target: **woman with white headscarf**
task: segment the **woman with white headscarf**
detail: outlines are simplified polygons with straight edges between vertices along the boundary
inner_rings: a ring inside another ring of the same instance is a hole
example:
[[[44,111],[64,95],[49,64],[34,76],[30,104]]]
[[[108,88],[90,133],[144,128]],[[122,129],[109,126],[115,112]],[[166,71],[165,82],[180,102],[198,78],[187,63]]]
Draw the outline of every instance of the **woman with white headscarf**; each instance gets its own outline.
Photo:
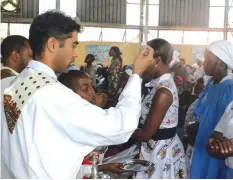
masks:
[[[188,73],[186,69],[180,62],[180,53],[177,51],[173,51],[173,55],[172,60],[169,65],[169,71],[174,74],[174,77],[180,76],[181,77],[186,81],[188,77]]]
[[[196,71],[195,71],[193,76],[191,75],[190,74],[190,79],[192,83],[194,83],[199,79],[204,77],[205,76],[204,67],[203,69],[203,64],[205,60],[203,55],[202,54],[198,54],[196,57],[197,67]]]
[[[208,154],[206,147],[208,143],[208,139],[212,134],[216,126],[220,120],[230,102],[233,101],[233,73],[228,73],[229,68],[232,72],[233,66],[233,45],[228,41],[223,40],[214,42],[207,47],[205,54],[204,70],[207,76],[213,76],[201,94],[199,98],[196,106],[194,111],[196,116],[200,118],[199,130],[197,134],[196,139],[192,161],[191,170],[191,178],[199,179],[200,178],[212,178],[216,179],[221,178],[223,179],[226,178],[226,168],[224,160],[218,159]]]

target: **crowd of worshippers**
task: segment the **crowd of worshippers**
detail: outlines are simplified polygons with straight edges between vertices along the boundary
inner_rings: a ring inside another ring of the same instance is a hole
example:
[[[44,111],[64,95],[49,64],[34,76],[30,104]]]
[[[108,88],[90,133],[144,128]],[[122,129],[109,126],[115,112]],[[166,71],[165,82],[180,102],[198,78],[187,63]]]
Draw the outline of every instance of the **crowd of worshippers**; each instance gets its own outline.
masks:
[[[67,72],[55,71],[57,78],[52,75],[50,77],[37,69],[43,69],[47,74],[52,73],[45,62],[41,60],[44,53],[38,54],[40,50],[33,41],[33,37],[36,33],[36,25],[55,18],[43,18],[48,16],[60,18],[62,23],[74,23],[70,18],[60,13],[48,12],[37,17],[31,26],[29,40],[24,37],[17,35],[8,36],[1,42],[1,53],[2,57],[1,78],[2,106],[1,137],[2,177],[15,178],[36,178],[68,177],[73,177],[75,169],[69,172],[57,164],[57,169],[49,166],[52,159],[47,155],[63,157],[66,150],[62,148],[56,152],[44,148],[44,142],[37,140],[38,132],[45,132],[47,128],[33,130],[37,132],[34,136],[29,130],[27,134],[31,139],[23,140],[24,136],[19,129],[23,127],[31,128],[22,121],[18,122],[14,119],[20,111],[16,111],[16,104],[10,104],[14,94],[19,102],[26,103],[20,100],[21,96],[17,96],[18,90],[14,90],[12,84],[17,84],[26,91],[28,87],[23,87],[24,83],[23,78],[34,71],[39,73],[31,76],[28,80],[41,76],[47,79],[42,86],[51,83],[60,83],[52,93],[58,95],[62,91],[58,88],[66,88],[69,100],[67,104],[69,109],[67,113],[63,110],[63,117],[71,117],[68,113],[74,113],[70,109],[75,105],[73,99],[77,95],[82,98],[77,100],[83,103],[82,107],[92,104],[99,107],[91,112],[86,111],[81,113],[95,113],[103,109],[100,113],[103,118],[112,112],[119,118],[124,116],[129,118],[134,115],[127,116],[127,111],[132,114],[131,109],[124,108],[125,104],[137,107],[136,103],[140,102],[141,110],[138,128],[133,130],[129,129],[108,131],[110,124],[106,124],[105,132],[94,132],[88,141],[67,137],[60,142],[81,142],[88,150],[81,149],[78,155],[83,157],[82,169],[78,171],[77,178],[85,178],[91,171],[91,162],[93,147],[97,144],[108,145],[108,149],[102,154],[99,162],[98,171],[115,174],[115,178],[164,179],[175,178],[179,179],[188,178],[233,178],[233,55],[233,44],[225,40],[216,41],[207,46],[204,54],[197,54],[194,65],[188,65],[184,58],[180,57],[179,52],[173,49],[171,44],[163,39],[154,39],[146,43],[151,48],[153,63],[147,67],[141,75],[141,101],[134,96],[129,100],[126,95],[133,93],[132,84],[137,87],[134,74],[135,67],[140,66],[137,60],[145,56],[149,56],[151,51],[142,49],[136,58],[135,64],[125,65],[119,47],[115,46],[110,48],[109,55],[112,59],[109,66],[96,63],[94,55],[88,54],[83,62],[84,66],[76,67],[74,57],[69,65]],[[124,175],[123,162],[132,159],[146,160],[154,163],[153,170]],[[36,160],[26,165],[25,157],[18,152],[25,152],[24,146],[30,148],[28,144],[35,139],[37,150],[31,149],[27,157]],[[85,130],[83,123],[79,129],[82,137],[88,138],[88,133],[91,129]],[[22,117],[30,114],[29,107],[25,105],[22,109]],[[112,157],[125,157],[112,162],[104,161]],[[52,139],[66,132],[62,130],[61,134],[57,135],[54,131],[50,131]],[[62,109],[62,104],[67,100],[60,95],[61,101],[57,107]],[[71,155],[68,160],[62,159],[67,166],[73,161]],[[48,43],[44,51],[48,54],[52,52],[51,48]],[[55,111],[61,113],[49,105],[44,111]],[[74,154],[77,149],[72,144],[66,144],[75,151],[68,151]],[[51,138],[40,134],[45,142]],[[70,125],[65,123],[65,127],[69,127],[71,131],[76,131]],[[115,126],[123,127],[114,118]],[[43,116],[41,121],[50,125]],[[53,26],[61,26],[55,23],[49,27],[59,29]],[[41,148],[40,157],[36,152]],[[48,103],[56,103],[54,98]],[[49,96],[45,93],[43,97],[52,98]],[[122,117],[121,121],[127,121]],[[40,158],[41,164],[37,164]],[[48,113],[45,117],[50,118]],[[126,110],[120,112],[121,108]],[[53,43],[51,38],[49,43]]]

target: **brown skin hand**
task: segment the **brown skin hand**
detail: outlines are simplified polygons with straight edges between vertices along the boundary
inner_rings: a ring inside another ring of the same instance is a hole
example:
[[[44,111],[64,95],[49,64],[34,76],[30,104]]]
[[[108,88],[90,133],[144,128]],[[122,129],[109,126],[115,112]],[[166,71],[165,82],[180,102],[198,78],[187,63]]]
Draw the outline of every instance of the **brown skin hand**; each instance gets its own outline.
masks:
[[[173,97],[171,93],[168,89],[164,88],[160,88],[155,94],[153,99],[151,107],[144,125],[143,128],[139,129],[138,129],[134,132],[132,137],[140,141],[146,141],[150,140],[155,133],[156,133],[160,126],[170,106],[172,105],[173,101]]]
[[[98,165],[98,171],[101,172],[109,172],[118,174],[122,174],[124,172],[123,168],[123,164],[121,163],[110,163],[106,164]],[[85,160],[91,161],[92,158],[94,154],[95,153],[91,153],[84,157]]]
[[[210,155],[220,159],[224,159],[233,156],[233,139],[229,139],[225,137],[223,137],[223,134],[219,132],[215,131],[214,133],[209,139],[207,147],[207,150]]]
[[[103,107],[102,108],[106,106],[108,100],[108,96],[106,94],[102,93],[96,93],[95,95],[95,99],[94,104],[99,107]]]
[[[109,163],[107,164],[99,165],[98,167],[98,171],[109,172],[118,174],[122,174],[124,172],[123,168],[123,164],[121,163]]]

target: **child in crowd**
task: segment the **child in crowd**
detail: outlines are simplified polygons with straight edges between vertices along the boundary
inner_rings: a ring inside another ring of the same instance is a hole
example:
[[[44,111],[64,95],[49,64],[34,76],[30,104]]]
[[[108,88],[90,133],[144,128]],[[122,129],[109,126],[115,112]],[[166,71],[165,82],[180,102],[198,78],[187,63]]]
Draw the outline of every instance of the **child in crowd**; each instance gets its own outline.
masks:
[[[58,80],[64,85],[72,90],[77,94],[81,96],[84,99],[91,103],[96,105],[100,107],[104,107],[106,105],[107,101],[107,95],[100,93],[96,94],[92,86],[92,82],[90,76],[84,72],[82,71],[76,70],[72,70],[67,73],[65,73],[59,76]],[[124,171],[122,169],[123,165],[120,163],[108,163],[110,164],[99,165],[98,167],[98,171],[108,172],[120,174]],[[82,176],[85,176],[90,175],[91,171],[91,162],[88,160],[92,158],[90,153],[87,157],[86,155],[83,165],[82,170]],[[104,154],[100,154],[100,160],[99,164],[101,164],[104,156]]]

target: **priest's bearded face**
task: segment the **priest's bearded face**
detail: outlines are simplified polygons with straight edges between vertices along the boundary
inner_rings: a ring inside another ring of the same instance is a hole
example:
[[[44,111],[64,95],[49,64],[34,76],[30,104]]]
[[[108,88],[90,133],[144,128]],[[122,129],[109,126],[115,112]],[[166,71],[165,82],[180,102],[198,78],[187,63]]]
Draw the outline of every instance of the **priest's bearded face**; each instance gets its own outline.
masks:
[[[70,64],[74,63],[75,59],[77,56],[77,51],[78,39],[78,35],[77,31],[73,31],[70,38],[64,40],[63,44],[61,45],[60,46],[57,52],[56,57],[56,72],[64,73],[68,72],[68,67],[69,69]]]

